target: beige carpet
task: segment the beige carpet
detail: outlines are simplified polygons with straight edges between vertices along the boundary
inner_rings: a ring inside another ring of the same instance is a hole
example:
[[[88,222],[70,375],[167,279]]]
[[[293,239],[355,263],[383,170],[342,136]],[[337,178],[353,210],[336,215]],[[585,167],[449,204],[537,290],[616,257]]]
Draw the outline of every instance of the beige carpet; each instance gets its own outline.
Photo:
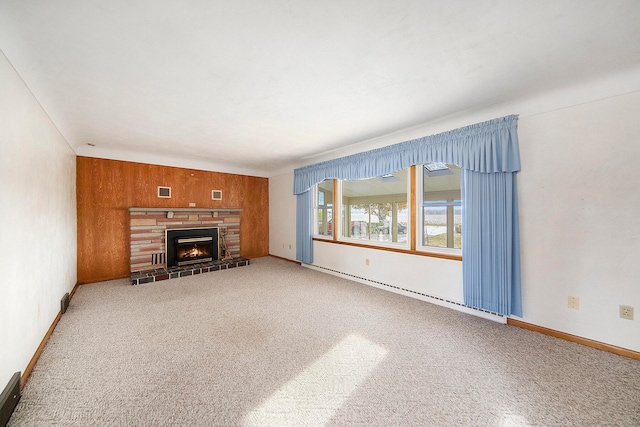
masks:
[[[267,257],[252,260],[250,266],[132,287],[126,279],[81,286],[53,334],[27,384],[9,426],[509,426],[640,426],[640,362],[506,325],[499,324]]]

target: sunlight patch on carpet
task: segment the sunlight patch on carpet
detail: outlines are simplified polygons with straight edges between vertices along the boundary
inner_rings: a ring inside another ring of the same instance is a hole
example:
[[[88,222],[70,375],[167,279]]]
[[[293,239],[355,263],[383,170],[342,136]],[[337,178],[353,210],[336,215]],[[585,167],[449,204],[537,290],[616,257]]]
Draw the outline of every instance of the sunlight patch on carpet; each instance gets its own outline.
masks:
[[[260,406],[248,414],[245,419],[245,425],[249,427],[258,426],[325,426],[357,388],[386,356],[387,350],[356,334],[351,334],[318,359],[297,377],[287,383]]]
[[[521,415],[506,412],[501,414],[501,418],[498,425],[501,427],[528,427],[531,425],[527,422],[526,418]]]

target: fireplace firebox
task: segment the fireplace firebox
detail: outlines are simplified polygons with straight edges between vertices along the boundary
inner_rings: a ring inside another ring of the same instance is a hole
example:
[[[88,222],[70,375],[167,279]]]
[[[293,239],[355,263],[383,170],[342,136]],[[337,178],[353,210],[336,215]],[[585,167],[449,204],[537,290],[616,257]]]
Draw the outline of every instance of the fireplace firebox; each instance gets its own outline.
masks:
[[[212,261],[211,250],[212,237],[201,237],[176,239],[176,264],[180,266],[192,264],[200,262],[205,262]]]
[[[166,241],[167,267],[178,266],[182,266],[219,260],[219,250],[218,227],[211,228],[202,228],[176,229],[166,230]]]

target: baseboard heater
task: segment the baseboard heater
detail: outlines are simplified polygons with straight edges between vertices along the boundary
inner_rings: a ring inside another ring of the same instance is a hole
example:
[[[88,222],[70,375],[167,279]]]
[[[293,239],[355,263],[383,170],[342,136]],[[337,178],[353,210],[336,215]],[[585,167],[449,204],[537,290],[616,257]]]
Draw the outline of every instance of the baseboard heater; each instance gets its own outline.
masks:
[[[504,315],[479,308],[465,305],[458,302],[409,289],[362,277],[325,267],[308,264],[302,264],[303,266],[320,271],[326,271],[332,274],[340,277],[356,279],[362,283],[370,283],[375,285],[394,289],[421,296],[434,301],[435,302],[441,302],[437,305],[449,306],[449,308],[453,308],[455,306],[468,310],[467,312],[475,312],[479,314],[479,317],[485,318],[505,324],[507,319]]]
[[[20,384],[21,372],[16,372],[12,377],[0,396],[0,426],[5,427],[7,424],[11,416],[21,397]]]

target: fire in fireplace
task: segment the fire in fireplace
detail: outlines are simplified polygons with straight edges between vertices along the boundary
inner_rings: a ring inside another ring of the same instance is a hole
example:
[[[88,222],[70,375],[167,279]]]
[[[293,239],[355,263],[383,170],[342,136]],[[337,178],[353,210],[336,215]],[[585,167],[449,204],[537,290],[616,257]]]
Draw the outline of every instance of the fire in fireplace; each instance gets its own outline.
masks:
[[[183,238],[176,239],[176,243],[177,247],[176,252],[176,264],[179,266],[197,263],[200,262],[205,262],[212,261],[211,254],[211,250],[212,236],[207,236],[205,237]]]
[[[210,228],[174,229],[166,231],[166,241],[167,267],[178,266],[207,262],[219,259],[219,250],[218,227]]]

